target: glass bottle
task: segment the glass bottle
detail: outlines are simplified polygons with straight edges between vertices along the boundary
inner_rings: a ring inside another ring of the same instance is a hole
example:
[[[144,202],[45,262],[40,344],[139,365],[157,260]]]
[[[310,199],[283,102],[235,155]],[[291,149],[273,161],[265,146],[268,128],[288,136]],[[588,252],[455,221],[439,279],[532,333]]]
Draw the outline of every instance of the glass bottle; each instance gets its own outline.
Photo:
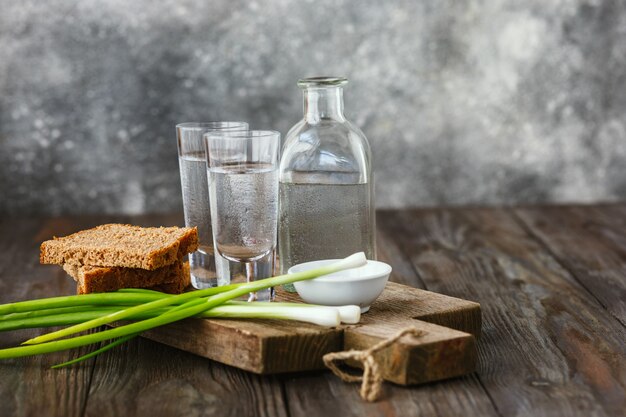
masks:
[[[299,80],[298,85],[303,91],[304,101],[304,118],[288,131],[283,147],[279,175],[280,208],[279,213],[279,256],[281,272],[285,274],[291,266],[304,262],[321,259],[341,258],[359,251],[364,251],[368,259],[376,259],[375,234],[374,186],[372,174],[370,145],[363,133],[346,119],[343,113],[343,86],[348,83],[346,78],[332,77],[316,77]]]

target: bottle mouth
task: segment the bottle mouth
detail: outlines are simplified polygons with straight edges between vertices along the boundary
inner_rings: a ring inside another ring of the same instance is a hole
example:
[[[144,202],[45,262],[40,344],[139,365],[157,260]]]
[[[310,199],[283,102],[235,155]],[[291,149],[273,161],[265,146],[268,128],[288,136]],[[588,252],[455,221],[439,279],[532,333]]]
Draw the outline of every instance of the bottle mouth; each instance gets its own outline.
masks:
[[[300,79],[297,84],[299,88],[321,87],[338,86],[342,86],[348,83],[348,79],[344,77],[324,76],[320,76],[316,77],[311,77]]]

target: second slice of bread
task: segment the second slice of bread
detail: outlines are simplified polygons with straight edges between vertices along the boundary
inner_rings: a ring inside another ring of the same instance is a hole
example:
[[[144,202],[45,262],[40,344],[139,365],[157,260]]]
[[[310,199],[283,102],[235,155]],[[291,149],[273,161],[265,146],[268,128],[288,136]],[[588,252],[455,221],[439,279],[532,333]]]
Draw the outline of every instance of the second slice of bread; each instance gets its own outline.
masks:
[[[158,285],[152,287],[145,288],[147,289],[153,290],[165,293],[174,294],[179,294],[184,292],[189,285],[189,283],[179,282],[175,282],[171,283],[167,283]]]
[[[198,246],[197,228],[161,227],[153,227],[145,228],[131,225],[113,224],[106,224],[94,228],[78,232],[68,236],[46,241],[41,244],[40,251],[40,262],[44,264],[52,264],[80,266],[84,265],[114,267],[137,268],[152,270],[178,262],[185,254],[195,251]]]
[[[62,265],[64,269],[77,283],[77,294],[114,291],[123,288],[152,288],[158,286],[157,290],[170,293],[180,292],[189,285],[189,269],[188,264],[181,262],[174,263],[152,271],[136,268],[78,266],[67,264]]]

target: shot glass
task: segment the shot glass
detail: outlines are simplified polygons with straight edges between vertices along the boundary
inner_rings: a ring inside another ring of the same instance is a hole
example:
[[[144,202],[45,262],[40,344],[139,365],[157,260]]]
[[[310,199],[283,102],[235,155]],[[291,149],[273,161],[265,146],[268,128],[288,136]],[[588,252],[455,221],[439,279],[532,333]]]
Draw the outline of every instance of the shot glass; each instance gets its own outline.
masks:
[[[248,124],[244,122],[209,122],[207,123],[181,123],[176,126],[177,140],[185,222],[186,227],[197,227],[199,240],[199,250],[189,255],[189,259],[192,285],[199,289],[217,286],[216,261],[214,255],[206,165],[206,153],[202,135],[208,132],[233,131],[248,131]]]
[[[217,269],[219,285],[244,281],[249,282],[272,276],[273,271],[277,238],[278,192],[278,165],[280,141],[280,133],[273,131],[258,131],[253,130],[245,132],[209,132],[204,135],[207,157],[207,165],[213,236],[216,253],[229,263],[226,267]],[[249,294],[248,301],[270,301],[275,297],[273,288]],[[245,270],[245,276],[232,272],[243,266]]]

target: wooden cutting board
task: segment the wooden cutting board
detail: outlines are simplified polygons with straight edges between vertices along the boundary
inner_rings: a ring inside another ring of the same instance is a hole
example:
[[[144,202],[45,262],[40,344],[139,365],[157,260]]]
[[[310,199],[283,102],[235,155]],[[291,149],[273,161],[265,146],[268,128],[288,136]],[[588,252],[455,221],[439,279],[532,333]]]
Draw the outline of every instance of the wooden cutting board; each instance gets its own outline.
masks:
[[[393,345],[379,352],[376,357],[386,380],[403,385],[416,384],[463,375],[474,371],[477,363],[476,340],[480,333],[481,323],[480,304],[389,282],[384,291],[357,325],[343,325],[333,329],[300,322],[281,320],[188,319],[143,333],[144,337],[229,365],[259,374],[267,374],[324,369],[322,357],[326,353],[352,349],[366,349],[409,326],[426,332],[420,337],[405,336]],[[297,295],[278,290],[277,301],[300,301]]]

